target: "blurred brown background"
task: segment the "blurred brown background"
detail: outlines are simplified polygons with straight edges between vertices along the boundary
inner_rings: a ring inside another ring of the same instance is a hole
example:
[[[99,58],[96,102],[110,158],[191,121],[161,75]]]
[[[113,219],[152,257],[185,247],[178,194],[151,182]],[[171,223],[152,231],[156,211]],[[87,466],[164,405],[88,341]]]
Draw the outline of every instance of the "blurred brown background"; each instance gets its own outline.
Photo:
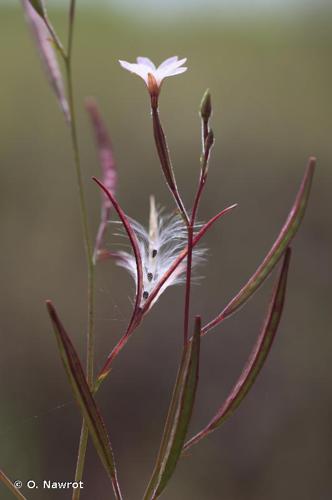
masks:
[[[153,192],[163,207],[174,208],[164,184],[153,145],[147,95],[143,82],[121,69],[116,59],[134,60],[137,55],[149,56],[158,63],[174,54],[188,57],[189,72],[165,82],[161,99],[161,115],[168,136],[179,184],[189,206],[198,173],[200,142],[198,106],[206,86],[212,91],[214,109],[213,126],[217,139],[200,219],[205,220],[230,203],[239,202],[239,208],[213,228],[205,240],[209,248],[209,263],[202,272],[207,279],[194,289],[192,310],[207,320],[213,317],[253,272],[281,227],[297,190],[309,154],[316,154],[319,162],[308,212],[295,243],[285,312],[273,350],[255,386],[231,420],[193,450],[189,457],[182,460],[163,498],[170,500],[326,500],[332,499],[332,418],[331,257],[331,212],[332,12],[327,4],[302,2],[292,9],[258,9],[250,13],[249,1],[235,12],[209,7],[197,12],[189,1],[183,14],[164,10],[160,16],[129,7],[122,9],[81,8],[79,1],[75,46],[75,78],[84,173],[92,231],[98,227],[99,193],[89,178],[100,173],[89,124],[83,108],[84,96],[97,96],[111,132],[119,170],[118,197],[127,213],[146,224],[148,215],[148,196]],[[66,380],[44,306],[45,298],[52,298],[80,353],[84,356],[86,274],[69,136],[56,103],[45,79],[18,4],[1,4],[0,13],[0,158],[1,170],[0,223],[1,239],[0,464],[12,479],[72,481],[81,420]],[[141,498],[155,458],[180,354],[183,287],[167,291],[123,352],[97,397],[110,430],[125,499]],[[196,408],[190,433],[198,430],[212,416],[236,380],[258,333],[271,288],[271,279],[246,307],[203,341],[202,371]],[[130,313],[133,285],[125,272],[109,261],[98,268],[97,346],[96,363],[98,368],[122,332]],[[82,500],[110,498],[109,482],[91,446]],[[23,490],[28,498],[45,500],[71,497],[69,491]],[[64,34],[66,15],[64,9],[49,10],[60,33]],[[11,498],[0,484],[0,499]]]

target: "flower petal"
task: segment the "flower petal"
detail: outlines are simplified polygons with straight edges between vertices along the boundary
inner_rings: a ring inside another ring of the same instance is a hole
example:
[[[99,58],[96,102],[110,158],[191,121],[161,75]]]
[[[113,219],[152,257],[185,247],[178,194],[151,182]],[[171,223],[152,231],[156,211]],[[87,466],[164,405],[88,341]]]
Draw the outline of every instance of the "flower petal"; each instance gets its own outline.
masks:
[[[158,69],[162,69],[169,66],[169,65],[174,63],[178,61],[178,56],[174,56],[172,57],[171,57],[162,62],[159,66]]]
[[[174,76],[185,72],[189,68],[185,67],[180,67],[182,68],[178,68],[172,71],[173,72],[167,75],[168,76]]]
[[[187,61],[187,60],[188,59],[184,58],[183,59],[175,61],[171,64],[168,65],[164,67],[159,66],[157,69],[157,78],[162,81],[166,77],[178,74],[180,74],[175,72],[179,67]],[[183,72],[182,70],[180,73]]]
[[[125,69],[141,77],[145,81],[146,85],[147,83],[148,68],[149,67],[134,63],[130,63],[126,61],[119,60],[120,65]]]
[[[156,73],[156,77],[158,84],[158,85],[166,78],[172,76],[176,76],[174,75],[180,74],[186,71],[188,69],[185,67],[181,68],[177,68],[169,69],[167,68],[159,72],[158,69]]]
[[[185,72],[188,69],[179,67],[188,60],[185,58],[179,60],[177,55],[164,60],[158,68],[157,68],[149,58],[145,57],[137,57],[137,63],[130,63],[126,61],[119,60],[120,65],[125,69],[141,77],[145,82],[151,95],[158,95],[160,87],[164,78]]]
[[[147,66],[154,71],[156,70],[156,66],[155,65],[149,58],[143,57],[137,57],[137,59],[136,59],[138,64]]]
[[[168,73],[173,71],[173,69],[175,69],[183,65],[187,60],[187,58],[184,58],[180,60],[177,60],[161,68],[161,66],[157,69],[161,69],[160,68],[164,71]]]

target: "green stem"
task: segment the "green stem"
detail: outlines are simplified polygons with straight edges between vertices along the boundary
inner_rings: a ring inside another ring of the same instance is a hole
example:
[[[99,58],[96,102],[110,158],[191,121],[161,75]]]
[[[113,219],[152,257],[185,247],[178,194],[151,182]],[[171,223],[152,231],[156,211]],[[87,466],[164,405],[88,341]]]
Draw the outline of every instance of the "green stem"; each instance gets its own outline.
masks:
[[[79,444],[77,461],[75,475],[75,481],[79,482],[82,480],[83,476],[85,461],[86,452],[87,448],[89,433],[88,427],[85,422],[85,420],[83,420],[82,424]],[[73,490],[72,500],[79,500],[80,496],[80,488]]]
[[[72,54],[76,0],[71,0],[69,15],[68,46],[67,53],[64,58],[67,80],[68,94],[68,99],[71,117],[71,121],[70,126],[77,185],[80,205],[83,233],[87,263],[88,275],[88,317],[87,336],[86,359],[86,371],[87,381],[91,389],[93,389],[94,383],[94,345],[95,341],[94,330],[95,288],[95,269],[93,255],[93,249],[91,243],[88,224],[88,218],[84,190],[82,176],[80,155],[78,141],[75,106],[73,89],[72,68]],[[86,452],[88,439],[88,428],[83,420],[75,476],[75,481],[81,481],[82,479]],[[73,498],[78,500],[80,495],[80,490],[74,490]]]
[[[71,117],[71,134],[77,183],[78,192],[82,217],[83,235],[85,246],[88,270],[88,322],[87,345],[87,380],[91,388],[93,387],[94,377],[94,293],[95,269],[93,257],[93,251],[90,239],[88,224],[88,219],[83,184],[81,169],[81,164],[78,143],[76,121],[73,93],[71,61],[70,56],[66,60],[66,68],[68,87],[68,98]]]

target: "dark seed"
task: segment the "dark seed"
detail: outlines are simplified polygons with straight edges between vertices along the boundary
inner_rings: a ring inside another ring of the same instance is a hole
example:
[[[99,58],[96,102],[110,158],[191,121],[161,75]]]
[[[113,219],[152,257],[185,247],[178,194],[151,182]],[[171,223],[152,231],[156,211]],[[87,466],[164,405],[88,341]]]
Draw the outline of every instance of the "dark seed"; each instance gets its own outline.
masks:
[[[143,298],[146,299],[148,298],[149,294],[147,291],[144,291],[143,294]]]
[[[151,272],[147,273],[147,275],[148,281],[152,281],[153,277],[153,274]]]
[[[152,258],[155,258],[157,255],[157,251],[155,248],[152,252]]]

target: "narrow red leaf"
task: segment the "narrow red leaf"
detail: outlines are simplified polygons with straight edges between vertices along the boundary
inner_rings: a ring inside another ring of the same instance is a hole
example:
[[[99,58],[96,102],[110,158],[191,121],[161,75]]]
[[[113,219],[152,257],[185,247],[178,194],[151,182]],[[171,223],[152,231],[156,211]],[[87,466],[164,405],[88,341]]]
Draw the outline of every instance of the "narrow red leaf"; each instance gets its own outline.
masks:
[[[88,384],[78,356],[74,347],[57,314],[55,309],[51,302],[47,301],[47,308],[52,322],[62,361],[70,384],[79,407],[87,425],[95,447],[103,465],[112,482],[114,492],[116,499],[121,500],[122,498],[117,478],[117,474],[112,449],[107,430],[94,398]]]
[[[97,178],[93,177],[93,179],[99,186],[103,191],[111,202],[121,221],[130,241],[135,258],[137,269],[137,289],[135,305],[135,309],[137,310],[140,304],[142,295],[143,283],[143,278],[142,259],[138,242],[136,235],[126,215],[122,209],[109,189],[100,181]]]
[[[65,94],[63,79],[54,49],[53,49],[51,36],[45,22],[32,6],[29,0],[21,0],[27,21],[30,26],[33,35],[48,79],[68,123],[70,122],[70,113],[68,103]]]
[[[113,195],[101,181],[93,177],[93,179],[105,193],[111,202],[121,221],[130,241],[135,258],[137,271],[137,282],[135,302],[132,315],[125,336],[128,337],[138,315],[140,315],[140,305],[142,297],[143,285],[143,276],[142,259],[138,242],[136,235],[127,217]],[[106,377],[110,370],[110,365],[112,361],[111,354],[107,359],[98,377],[98,386],[105,377]]]
[[[199,432],[185,444],[183,451],[186,451],[217,428],[224,423],[227,418],[231,416],[238,407],[252,387],[258,375],[263,367],[269,353],[279,325],[284,304],[287,281],[287,277],[291,254],[290,248],[288,248],[285,254],[282,267],[274,289],[267,313],[263,326],[254,348],[249,357],[246,365],[237,382],[224,403],[206,427]]]
[[[309,159],[307,167],[294,203],[288,216],[286,221],[272,247],[264,259],[255,272],[234,298],[230,301],[220,314],[202,328],[202,334],[204,335],[210,330],[219,324],[246,303],[249,298],[254,294],[271,272],[282,256],[285,250],[294,237],[301,223],[304,216],[309,197],[316,163],[316,159],[312,157]]]

